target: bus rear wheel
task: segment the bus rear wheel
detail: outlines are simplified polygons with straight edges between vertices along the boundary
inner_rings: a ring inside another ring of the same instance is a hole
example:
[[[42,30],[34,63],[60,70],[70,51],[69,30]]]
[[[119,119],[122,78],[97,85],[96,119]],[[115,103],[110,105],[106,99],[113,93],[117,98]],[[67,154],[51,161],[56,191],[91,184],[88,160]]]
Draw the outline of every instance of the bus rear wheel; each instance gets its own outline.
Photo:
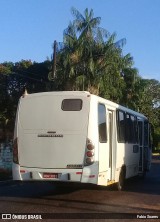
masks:
[[[120,175],[119,176],[119,180],[117,184],[117,187],[119,191],[120,191],[124,190],[125,180],[125,168],[121,168]]]

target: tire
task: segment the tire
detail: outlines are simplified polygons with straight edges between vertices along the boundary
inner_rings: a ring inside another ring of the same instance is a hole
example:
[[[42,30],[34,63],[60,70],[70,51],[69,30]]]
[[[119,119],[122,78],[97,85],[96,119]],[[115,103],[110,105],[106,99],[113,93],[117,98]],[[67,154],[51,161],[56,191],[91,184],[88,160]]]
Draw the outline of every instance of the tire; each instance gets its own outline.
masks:
[[[119,177],[119,180],[117,184],[117,187],[119,191],[120,191],[124,190],[125,180],[125,170],[126,169],[122,168],[121,169]]]
[[[139,178],[144,179],[145,179],[146,175],[146,171],[142,171],[144,172],[141,174],[139,174]]]

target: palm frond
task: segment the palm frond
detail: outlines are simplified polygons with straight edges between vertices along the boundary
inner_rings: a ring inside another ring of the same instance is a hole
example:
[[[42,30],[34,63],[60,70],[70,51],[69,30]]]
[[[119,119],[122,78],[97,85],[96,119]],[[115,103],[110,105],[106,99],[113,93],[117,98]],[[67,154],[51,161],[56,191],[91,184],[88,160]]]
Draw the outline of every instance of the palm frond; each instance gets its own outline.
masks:
[[[72,15],[76,18],[75,19],[82,21],[86,20],[85,19],[83,16],[76,8],[72,7],[71,10]]]

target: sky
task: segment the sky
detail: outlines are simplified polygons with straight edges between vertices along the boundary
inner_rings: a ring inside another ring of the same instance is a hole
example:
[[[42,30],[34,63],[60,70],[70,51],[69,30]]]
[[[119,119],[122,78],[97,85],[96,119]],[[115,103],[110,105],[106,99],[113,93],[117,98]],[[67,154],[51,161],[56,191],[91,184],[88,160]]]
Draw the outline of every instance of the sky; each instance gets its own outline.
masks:
[[[46,61],[47,57],[51,58],[53,41],[62,42],[63,40],[63,31],[73,19],[73,15],[71,13],[71,7],[74,7],[83,14],[83,13],[86,8],[94,10],[94,17],[101,17],[100,27],[101,27],[107,30],[111,33],[116,33],[117,37],[117,41],[123,38],[126,38],[126,44],[123,49],[123,55],[129,53],[133,56],[135,64],[134,65],[139,71],[139,75],[148,79],[156,79],[160,81],[160,0],[0,0],[0,64],[6,61],[17,62],[23,60],[21,59],[39,62]]]

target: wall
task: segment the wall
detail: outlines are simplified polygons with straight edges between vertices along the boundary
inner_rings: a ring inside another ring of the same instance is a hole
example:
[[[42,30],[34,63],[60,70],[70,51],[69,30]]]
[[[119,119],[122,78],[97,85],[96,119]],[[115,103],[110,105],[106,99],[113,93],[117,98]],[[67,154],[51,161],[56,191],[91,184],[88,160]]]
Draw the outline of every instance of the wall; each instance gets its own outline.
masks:
[[[8,143],[0,143],[0,172],[11,172],[12,168],[12,162],[13,154],[12,143],[10,142],[6,142]]]

